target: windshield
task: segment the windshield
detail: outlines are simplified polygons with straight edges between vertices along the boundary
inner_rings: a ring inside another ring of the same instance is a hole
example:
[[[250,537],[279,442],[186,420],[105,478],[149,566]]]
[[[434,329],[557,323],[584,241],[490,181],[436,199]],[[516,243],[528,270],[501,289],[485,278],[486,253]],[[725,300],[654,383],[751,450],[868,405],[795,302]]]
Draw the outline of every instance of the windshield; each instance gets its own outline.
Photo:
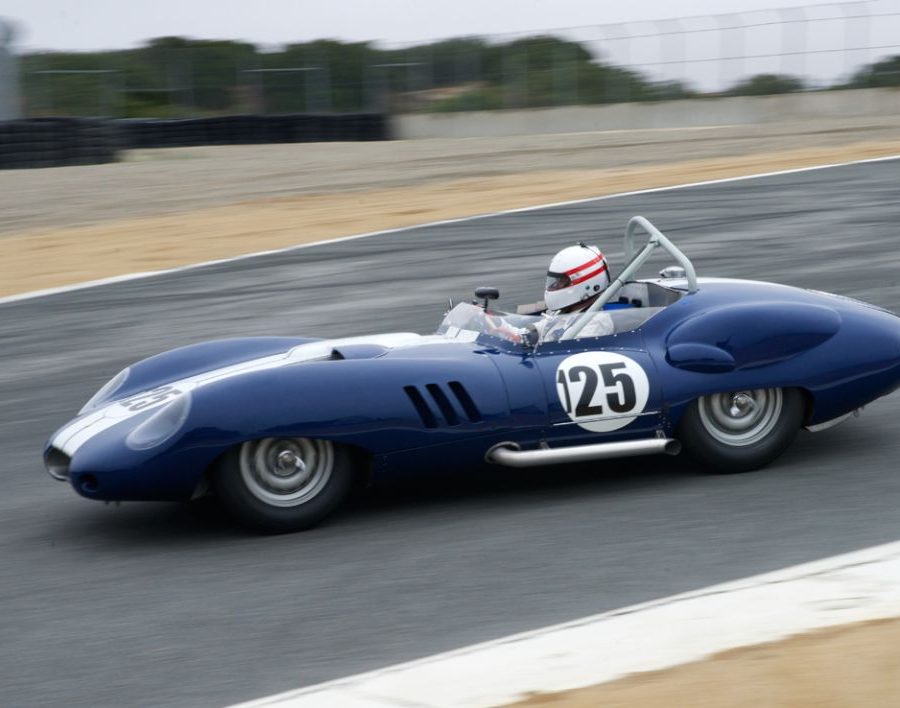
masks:
[[[479,306],[462,302],[446,314],[437,331],[439,335],[455,340],[474,341],[482,334],[499,338],[512,343],[527,346],[559,341],[567,330],[586,314],[577,313],[554,315],[522,315],[499,312],[486,312]],[[638,307],[626,306],[592,313],[587,323],[578,334],[576,339],[596,338],[634,330],[656,314],[662,311],[665,307]]]
[[[515,344],[529,344],[529,331],[534,332],[537,324],[544,318],[540,316],[522,315],[500,312],[486,312],[482,307],[466,303],[460,303],[446,314],[437,331],[438,334],[449,339],[473,341],[481,334],[493,336]],[[530,343],[536,342],[536,335],[532,335]]]
[[[539,325],[540,337],[540,343],[561,341],[563,334],[584,317],[590,318],[578,333],[575,339],[585,339],[605,336],[632,331],[639,328],[646,321],[665,308],[659,307],[626,307],[600,311],[588,314],[582,313],[561,314],[551,317],[544,318],[544,323]]]

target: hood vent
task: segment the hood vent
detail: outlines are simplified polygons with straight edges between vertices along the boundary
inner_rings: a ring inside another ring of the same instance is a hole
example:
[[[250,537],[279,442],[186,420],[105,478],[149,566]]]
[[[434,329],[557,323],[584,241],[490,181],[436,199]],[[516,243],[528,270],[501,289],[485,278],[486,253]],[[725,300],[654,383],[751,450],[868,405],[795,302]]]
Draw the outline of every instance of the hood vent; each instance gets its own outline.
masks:
[[[426,428],[437,428],[437,423],[436,418],[422,396],[418,389],[414,386],[405,386],[404,390],[411,401],[423,423]]]
[[[463,385],[457,381],[452,381],[448,384],[450,389],[462,407],[467,418],[474,423],[481,422],[482,418],[479,410]]]
[[[456,426],[466,421],[473,423],[478,423],[482,421],[482,417],[475,403],[463,385],[457,381],[452,381],[443,386],[436,383],[430,383],[425,385],[423,390],[416,386],[405,386],[404,390],[413,405],[423,424],[427,428],[436,428],[440,425],[438,415],[449,426]]]
[[[449,426],[457,426],[460,422],[459,417],[446,395],[439,385],[431,383],[427,384],[426,388],[432,399],[437,404],[442,416]]]

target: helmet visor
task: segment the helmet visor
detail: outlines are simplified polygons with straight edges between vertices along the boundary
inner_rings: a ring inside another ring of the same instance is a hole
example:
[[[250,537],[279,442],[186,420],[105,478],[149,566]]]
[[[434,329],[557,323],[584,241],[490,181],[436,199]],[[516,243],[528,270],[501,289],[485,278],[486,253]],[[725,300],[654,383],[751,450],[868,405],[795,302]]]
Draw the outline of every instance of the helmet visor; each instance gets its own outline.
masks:
[[[567,288],[572,285],[572,279],[568,274],[562,273],[556,273],[548,271],[546,281],[545,290],[551,292]]]

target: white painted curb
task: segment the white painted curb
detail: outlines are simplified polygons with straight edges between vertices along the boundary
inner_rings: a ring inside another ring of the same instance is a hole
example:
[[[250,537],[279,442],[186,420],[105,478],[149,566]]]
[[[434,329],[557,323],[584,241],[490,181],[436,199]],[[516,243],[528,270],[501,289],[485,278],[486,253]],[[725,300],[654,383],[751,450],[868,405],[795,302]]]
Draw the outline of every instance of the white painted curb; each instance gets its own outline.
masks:
[[[240,708],[384,707],[395,706],[441,708],[502,705],[525,697],[527,693],[560,691],[598,684],[637,672],[655,670],[697,660],[730,648],[757,644],[824,627],[900,615],[900,541],[622,609],[310,687],[240,704]]]
[[[381,235],[405,232],[417,229],[464,222],[508,214],[521,213],[625,197],[746,180],[827,169],[836,167],[896,160],[900,159],[899,155],[857,160],[724,178],[639,190],[531,206],[474,215],[376,231],[291,246],[283,248],[245,254],[228,258],[206,261],[162,270],[125,274],[103,279],[0,297],[0,305],[133,280],[148,278],[276,254],[288,253],[308,248]]]

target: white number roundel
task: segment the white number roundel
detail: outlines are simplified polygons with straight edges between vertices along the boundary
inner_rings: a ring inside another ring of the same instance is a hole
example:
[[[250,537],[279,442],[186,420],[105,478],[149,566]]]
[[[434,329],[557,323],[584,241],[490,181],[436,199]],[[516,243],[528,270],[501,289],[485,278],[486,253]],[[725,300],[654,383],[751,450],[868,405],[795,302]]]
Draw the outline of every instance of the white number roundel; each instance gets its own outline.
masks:
[[[637,418],[646,406],[649,396],[649,382],[645,370],[632,359],[619,353],[609,352],[584,352],[566,358],[558,365],[556,380],[557,391],[563,409],[572,420],[584,429],[596,432],[608,432],[622,428]]]

